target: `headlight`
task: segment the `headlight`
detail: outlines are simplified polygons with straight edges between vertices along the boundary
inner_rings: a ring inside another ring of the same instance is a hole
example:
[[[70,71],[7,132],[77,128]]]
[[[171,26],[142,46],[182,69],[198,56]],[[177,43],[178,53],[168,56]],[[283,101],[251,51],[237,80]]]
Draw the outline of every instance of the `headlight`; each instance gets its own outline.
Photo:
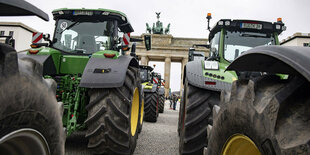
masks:
[[[217,61],[205,61],[204,64],[205,62],[204,68],[210,70],[218,70],[219,69],[219,65]]]
[[[102,13],[102,15],[106,15],[106,16],[110,14],[111,13],[106,11]]]
[[[223,21],[219,21],[218,24],[219,25],[223,25],[224,24]]]
[[[276,25],[276,29],[279,30],[281,29],[281,25]]]
[[[229,26],[230,25],[230,21],[225,21],[225,26]]]

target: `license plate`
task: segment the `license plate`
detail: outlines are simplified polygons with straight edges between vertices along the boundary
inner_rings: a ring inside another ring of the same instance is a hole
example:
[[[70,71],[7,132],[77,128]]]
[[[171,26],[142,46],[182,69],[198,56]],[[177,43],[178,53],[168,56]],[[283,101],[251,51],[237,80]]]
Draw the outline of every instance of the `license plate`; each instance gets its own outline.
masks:
[[[93,11],[77,10],[73,12],[73,15],[86,15],[90,16],[93,15]]]
[[[256,29],[261,30],[262,28],[262,24],[247,23],[241,23],[241,28],[254,29]]]

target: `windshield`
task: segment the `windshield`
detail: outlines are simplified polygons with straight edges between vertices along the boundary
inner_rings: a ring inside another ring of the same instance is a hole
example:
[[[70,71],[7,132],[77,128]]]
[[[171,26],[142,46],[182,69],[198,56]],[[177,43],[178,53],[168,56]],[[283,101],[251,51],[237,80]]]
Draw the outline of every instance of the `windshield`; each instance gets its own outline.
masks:
[[[148,71],[146,69],[142,69],[141,68],[140,73],[141,82],[147,82],[148,80]]]
[[[116,21],[72,21],[64,19],[60,19],[57,23],[57,27],[56,28],[54,37],[56,41],[53,45],[53,47],[61,50],[67,52],[81,54],[91,54],[98,51],[103,50],[112,50],[114,45],[113,38],[117,38],[115,32],[116,25]]]
[[[275,43],[274,35],[273,34],[269,34],[252,32],[239,32],[237,31],[233,32],[227,31],[225,35],[224,44],[224,59],[225,59],[231,62],[244,52],[254,47],[264,45],[274,45]]]

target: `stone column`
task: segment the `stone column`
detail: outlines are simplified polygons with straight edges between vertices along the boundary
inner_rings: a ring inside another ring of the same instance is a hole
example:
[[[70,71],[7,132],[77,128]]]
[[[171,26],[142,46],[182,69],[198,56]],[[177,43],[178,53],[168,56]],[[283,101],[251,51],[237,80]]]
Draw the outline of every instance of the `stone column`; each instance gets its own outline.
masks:
[[[144,56],[141,56],[141,65],[148,65],[149,60],[147,56],[146,55],[142,55]]]
[[[188,58],[183,58],[181,64],[181,80],[180,89],[180,93],[181,93],[182,93],[182,89],[184,88],[183,82],[184,74],[184,68],[187,62],[188,62]],[[179,94],[181,95],[182,95],[182,94]]]
[[[169,96],[170,81],[170,77],[171,63],[171,59],[170,57],[166,57],[165,60],[165,68],[164,72],[165,88],[165,95],[166,97]]]

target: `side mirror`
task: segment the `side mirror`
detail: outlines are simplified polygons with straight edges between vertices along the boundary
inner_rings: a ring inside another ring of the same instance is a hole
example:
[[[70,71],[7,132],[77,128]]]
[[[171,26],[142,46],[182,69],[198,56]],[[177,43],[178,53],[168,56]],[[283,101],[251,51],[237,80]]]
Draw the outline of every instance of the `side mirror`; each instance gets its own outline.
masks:
[[[10,39],[9,41],[9,45],[13,47],[14,49],[15,47],[15,39]]]
[[[189,48],[188,59],[188,61],[193,61],[194,59],[193,54],[195,50],[194,48]]]
[[[44,34],[43,37],[43,39],[47,41],[50,40],[50,34],[46,33],[48,34]]]
[[[133,43],[131,49],[130,57],[131,56],[136,57],[136,43]]]
[[[145,34],[144,39],[146,50],[151,50],[151,35],[146,35]]]
[[[44,40],[49,42],[50,46],[52,43],[58,42],[57,41],[56,37],[55,40],[51,41],[53,40],[50,40],[50,34],[44,34],[43,37]]]
[[[194,44],[193,47],[204,47],[208,49],[210,48],[210,45],[208,44]]]

